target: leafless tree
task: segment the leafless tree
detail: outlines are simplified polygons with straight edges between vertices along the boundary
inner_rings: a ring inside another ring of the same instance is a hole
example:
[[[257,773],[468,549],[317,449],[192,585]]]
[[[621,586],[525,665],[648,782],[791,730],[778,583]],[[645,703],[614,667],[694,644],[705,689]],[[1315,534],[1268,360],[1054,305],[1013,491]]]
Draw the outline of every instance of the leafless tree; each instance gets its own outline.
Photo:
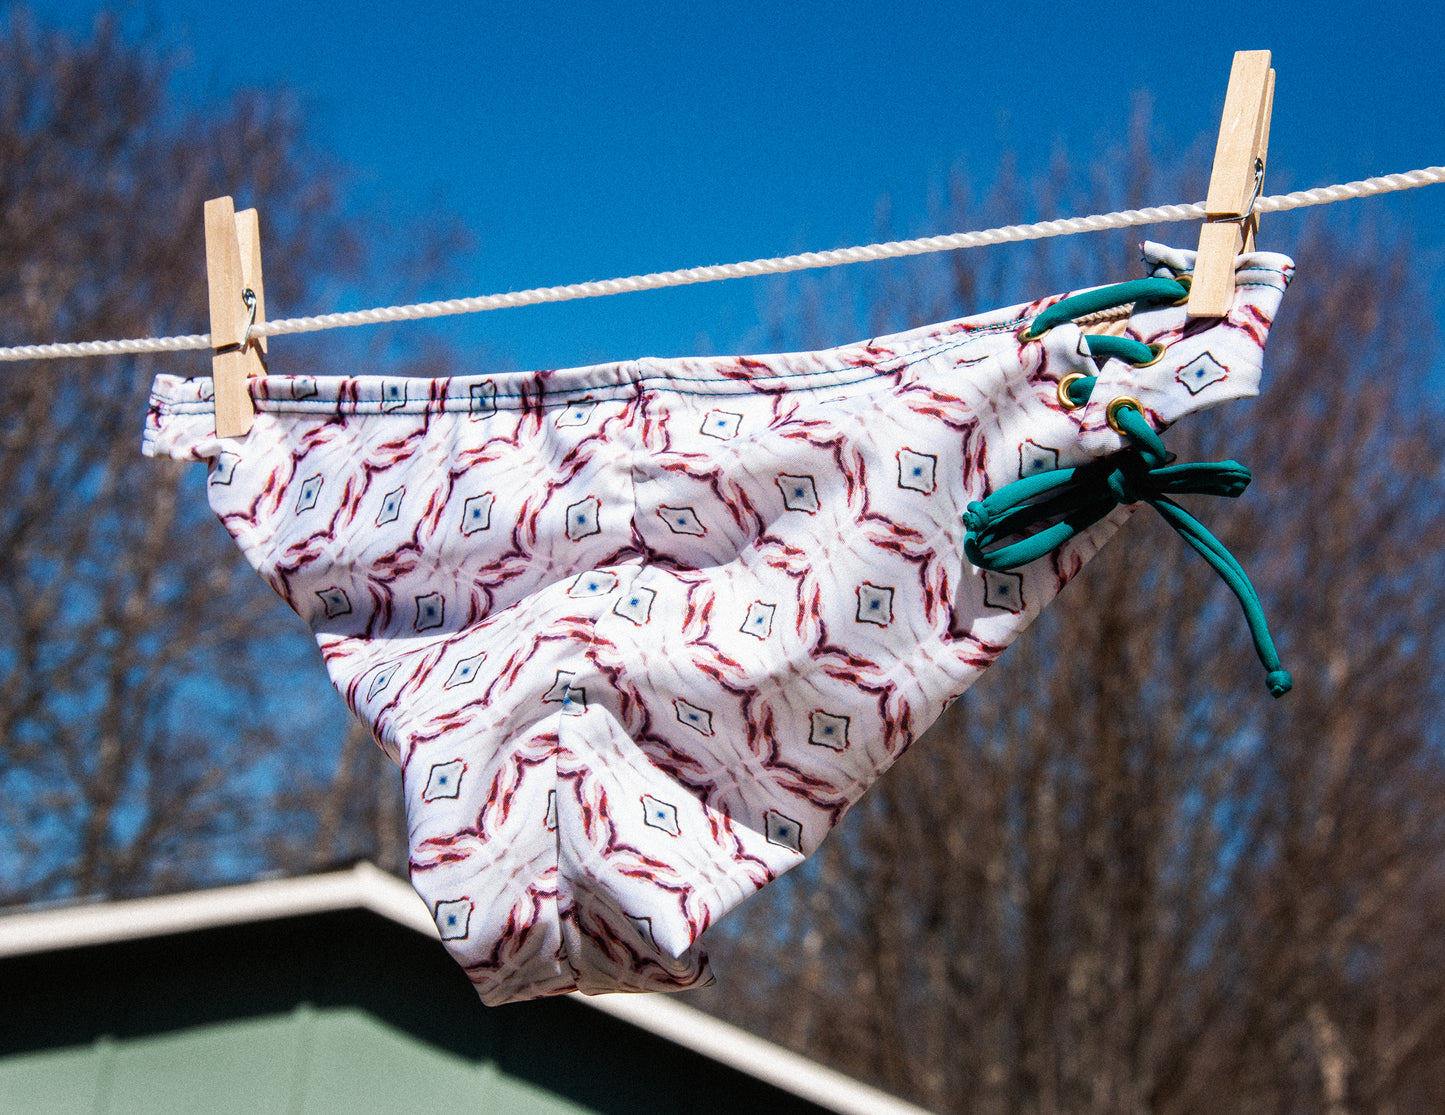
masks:
[[[340,703],[316,700],[324,682],[303,628],[247,568],[205,506],[202,469],[140,457],[139,432],[153,373],[206,374],[205,354],[8,365],[0,376],[0,901],[155,891],[365,853],[396,864],[395,810],[371,806],[383,767],[342,744]],[[105,20],[83,42],[41,30],[21,8],[0,17],[0,335],[9,343],[206,331],[202,201],[223,193],[261,201],[270,307],[305,309],[312,290],[362,274],[367,260],[359,221],[340,222],[334,168],[308,144],[295,105],[281,94],[246,93],[191,112],[168,95],[170,62],[128,42]],[[337,784],[339,754],[353,813],[370,808],[370,825],[344,841],[328,830],[322,803]]]
[[[1439,732],[1445,621],[1445,491],[1437,448],[1445,437],[1428,369],[1432,328],[1404,238],[1330,237],[1315,230],[1290,245],[1302,265],[1270,342],[1264,398],[1191,419],[1167,435],[1182,460],[1238,457],[1259,477],[1240,504],[1198,507],[1253,573],[1297,684],[1292,695],[1270,701],[1232,596],[1149,511],[1141,512],[973,691],[868,794],[813,861],[766,891],[713,932],[723,987],[694,1001],[939,1109],[966,1112],[1427,1112],[1445,1095],[1445,761]],[[942,284],[873,299],[892,308],[880,328],[959,313],[1124,276],[1125,238],[1076,238],[985,261],[956,258]],[[1064,213],[1181,194],[1179,184],[1148,185],[1149,152],[1137,139],[1133,151],[1102,162],[1131,170],[1070,192],[1067,167],[1055,168],[1042,208]],[[1020,191],[1010,182],[1004,199],[947,222],[969,228],[1018,211]]]

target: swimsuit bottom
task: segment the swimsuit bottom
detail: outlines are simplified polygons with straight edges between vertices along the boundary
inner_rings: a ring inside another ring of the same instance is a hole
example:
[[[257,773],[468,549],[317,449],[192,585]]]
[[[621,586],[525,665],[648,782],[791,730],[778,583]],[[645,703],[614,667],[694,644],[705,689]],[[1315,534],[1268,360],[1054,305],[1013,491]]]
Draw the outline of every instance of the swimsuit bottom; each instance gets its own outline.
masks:
[[[1280,255],[1239,256],[1236,301],[1226,318],[1189,322],[1177,301],[1136,301],[1126,328],[1152,361],[1103,355],[1078,324],[1066,320],[1036,334],[1032,324],[1057,297],[825,351],[780,355],[637,360],[569,370],[443,377],[269,375],[249,382],[257,417],[245,438],[217,439],[210,379],[157,378],[145,429],[146,454],[207,462],[209,502],[256,570],[311,627],[336,689],[402,769],[412,878],[449,949],[489,1005],[560,993],[687,989],[711,979],[700,936],[730,908],[809,855],[865,789],[979,676],[1111,535],[1132,508],[1119,505],[1056,549],[1013,570],[981,568],[965,558],[966,509],[1011,482],[1129,452],[1109,405],[1126,396],[1154,431],[1197,409],[1257,393],[1264,341],[1293,265]],[[1145,244],[1146,271],[1158,277],[1188,276],[1194,254]],[[1068,376],[1093,378],[1087,401],[1059,389]]]

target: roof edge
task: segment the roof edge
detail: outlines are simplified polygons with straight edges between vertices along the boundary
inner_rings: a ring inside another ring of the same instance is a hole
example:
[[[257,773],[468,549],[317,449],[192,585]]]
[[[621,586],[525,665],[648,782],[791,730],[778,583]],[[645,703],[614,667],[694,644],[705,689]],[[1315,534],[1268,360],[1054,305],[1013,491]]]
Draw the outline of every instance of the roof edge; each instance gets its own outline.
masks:
[[[439,934],[426,906],[406,882],[364,861],[348,869],[311,876],[268,880],[194,892],[0,914],[0,959],[355,908],[363,908],[439,942]],[[928,1115],[927,1111],[696,1009],[656,994],[587,996],[573,993],[573,1000],[842,1115]]]

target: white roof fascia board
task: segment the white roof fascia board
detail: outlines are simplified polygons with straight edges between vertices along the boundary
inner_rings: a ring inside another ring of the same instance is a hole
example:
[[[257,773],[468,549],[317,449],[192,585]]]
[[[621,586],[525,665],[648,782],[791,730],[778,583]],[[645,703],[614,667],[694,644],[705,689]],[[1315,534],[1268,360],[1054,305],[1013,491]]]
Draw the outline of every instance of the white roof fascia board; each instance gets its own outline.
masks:
[[[610,1015],[842,1115],[929,1115],[928,1111],[707,1014],[659,994],[615,994],[587,997],[574,992],[572,996]]]
[[[422,903],[404,882],[393,878],[366,862],[346,871],[304,877],[271,880],[186,893],[58,907],[0,916],[0,957],[108,943],[363,907],[437,938],[437,932]],[[398,901],[398,890],[411,900],[408,904]]]

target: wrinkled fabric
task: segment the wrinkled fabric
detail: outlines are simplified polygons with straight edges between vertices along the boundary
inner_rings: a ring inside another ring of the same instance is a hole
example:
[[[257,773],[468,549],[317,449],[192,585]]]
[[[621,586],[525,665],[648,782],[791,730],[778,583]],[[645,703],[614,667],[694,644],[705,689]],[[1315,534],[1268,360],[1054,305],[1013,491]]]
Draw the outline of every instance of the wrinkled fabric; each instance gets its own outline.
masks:
[[[1240,256],[1236,306],[1224,320],[1186,325],[1183,307],[1137,307],[1128,335],[1169,346],[1155,365],[1096,364],[1072,323],[1025,343],[1017,331],[1058,297],[830,350],[786,355],[641,360],[568,370],[424,379],[273,374],[250,385],[258,414],[246,438],[216,438],[210,380],[157,377],[144,437],[147,454],[208,462],[210,504],[260,574],[313,628],[335,688],[403,771],[412,881],[433,912],[443,941],[489,1004],[560,993],[683,989],[711,979],[700,935],[731,907],[809,855],[862,792],[976,679],[1128,516],[1123,507],[1057,552],[1014,572],[982,572],[964,561],[961,510],[994,489],[1040,470],[1077,465],[1122,448],[1104,413],[1113,397],[1131,394],[1155,429],[1212,404],[1257,393],[1264,340],[1293,266],[1283,256]],[[1055,395],[1060,378],[1075,371],[1099,377],[1088,406],[1067,412]],[[1145,245],[1149,273],[1189,271],[1193,254]]]

